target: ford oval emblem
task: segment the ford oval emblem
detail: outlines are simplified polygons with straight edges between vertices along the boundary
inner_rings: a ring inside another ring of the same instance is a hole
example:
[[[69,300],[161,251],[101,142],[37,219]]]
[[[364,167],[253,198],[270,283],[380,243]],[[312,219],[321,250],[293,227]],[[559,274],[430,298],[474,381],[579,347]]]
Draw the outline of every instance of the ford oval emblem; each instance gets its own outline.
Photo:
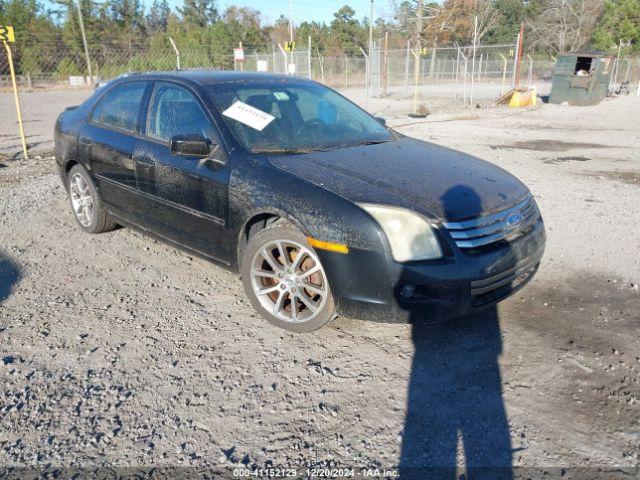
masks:
[[[514,229],[521,225],[523,220],[523,216],[519,213],[516,213],[511,215],[507,218],[506,223],[509,228]]]

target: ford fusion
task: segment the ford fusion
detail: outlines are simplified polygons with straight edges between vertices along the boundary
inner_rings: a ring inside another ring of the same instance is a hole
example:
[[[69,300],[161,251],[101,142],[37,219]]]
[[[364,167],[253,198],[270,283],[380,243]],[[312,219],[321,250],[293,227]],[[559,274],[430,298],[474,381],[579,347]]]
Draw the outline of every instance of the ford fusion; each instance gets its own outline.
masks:
[[[331,89],[300,78],[238,72],[182,71],[163,73],[133,74],[117,79],[98,89],[84,104],[63,111],[55,126],[55,153],[60,175],[69,195],[71,207],[80,228],[89,234],[110,231],[118,225],[131,227],[240,272],[246,293],[255,309],[274,325],[296,332],[308,332],[324,326],[337,315],[387,322],[437,321],[470,314],[506,298],[532,278],[539,265],[546,241],[544,225],[535,201],[526,186],[505,170],[474,157],[397,133]]]

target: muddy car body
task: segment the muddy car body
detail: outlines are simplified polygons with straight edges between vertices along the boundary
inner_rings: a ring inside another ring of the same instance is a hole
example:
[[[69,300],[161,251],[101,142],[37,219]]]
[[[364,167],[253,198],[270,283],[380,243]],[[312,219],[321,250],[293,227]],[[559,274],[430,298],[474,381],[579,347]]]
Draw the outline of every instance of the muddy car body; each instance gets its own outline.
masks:
[[[511,174],[478,158],[393,132],[338,94],[314,82],[291,77],[235,72],[192,71],[133,75],[108,83],[83,104],[62,113],[55,127],[55,158],[81,228],[90,232],[104,231],[118,224],[133,227],[240,272],[252,304],[273,324],[296,331],[310,331],[323,325],[336,314],[387,322],[437,320],[464,315],[499,302],[525,284],[537,270],[545,245],[544,224],[530,191]],[[310,148],[290,147],[282,132],[289,132],[294,141],[310,143],[321,136],[346,138],[340,145],[314,144]],[[233,106],[265,118],[239,121],[229,116]],[[301,118],[305,105],[314,105],[298,128],[292,119]],[[257,149],[266,134],[279,139]],[[251,122],[270,121],[266,127]]]

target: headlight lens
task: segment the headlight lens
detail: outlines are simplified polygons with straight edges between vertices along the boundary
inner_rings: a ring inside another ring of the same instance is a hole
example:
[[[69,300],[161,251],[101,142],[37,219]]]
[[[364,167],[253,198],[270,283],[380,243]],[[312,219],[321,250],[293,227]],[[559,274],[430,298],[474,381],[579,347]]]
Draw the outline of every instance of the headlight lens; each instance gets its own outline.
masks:
[[[436,236],[427,220],[423,217],[409,210],[393,207],[368,204],[359,204],[359,206],[372,215],[382,228],[388,239],[394,260],[401,262],[436,259],[442,257],[442,251]]]

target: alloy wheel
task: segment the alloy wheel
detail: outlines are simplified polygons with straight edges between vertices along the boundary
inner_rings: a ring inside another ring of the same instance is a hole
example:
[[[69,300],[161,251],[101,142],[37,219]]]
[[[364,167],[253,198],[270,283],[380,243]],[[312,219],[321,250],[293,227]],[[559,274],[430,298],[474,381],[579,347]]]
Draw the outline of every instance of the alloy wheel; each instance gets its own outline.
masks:
[[[75,173],[70,180],[70,197],[74,213],[80,224],[85,227],[88,227],[92,225],[94,214],[94,207],[93,198],[88,184],[81,174]]]
[[[262,306],[275,317],[286,322],[301,323],[313,319],[322,309],[327,301],[329,290],[325,272],[316,254],[306,247],[297,242],[288,240],[274,240],[263,245],[254,255],[251,265],[251,283],[254,293]]]

